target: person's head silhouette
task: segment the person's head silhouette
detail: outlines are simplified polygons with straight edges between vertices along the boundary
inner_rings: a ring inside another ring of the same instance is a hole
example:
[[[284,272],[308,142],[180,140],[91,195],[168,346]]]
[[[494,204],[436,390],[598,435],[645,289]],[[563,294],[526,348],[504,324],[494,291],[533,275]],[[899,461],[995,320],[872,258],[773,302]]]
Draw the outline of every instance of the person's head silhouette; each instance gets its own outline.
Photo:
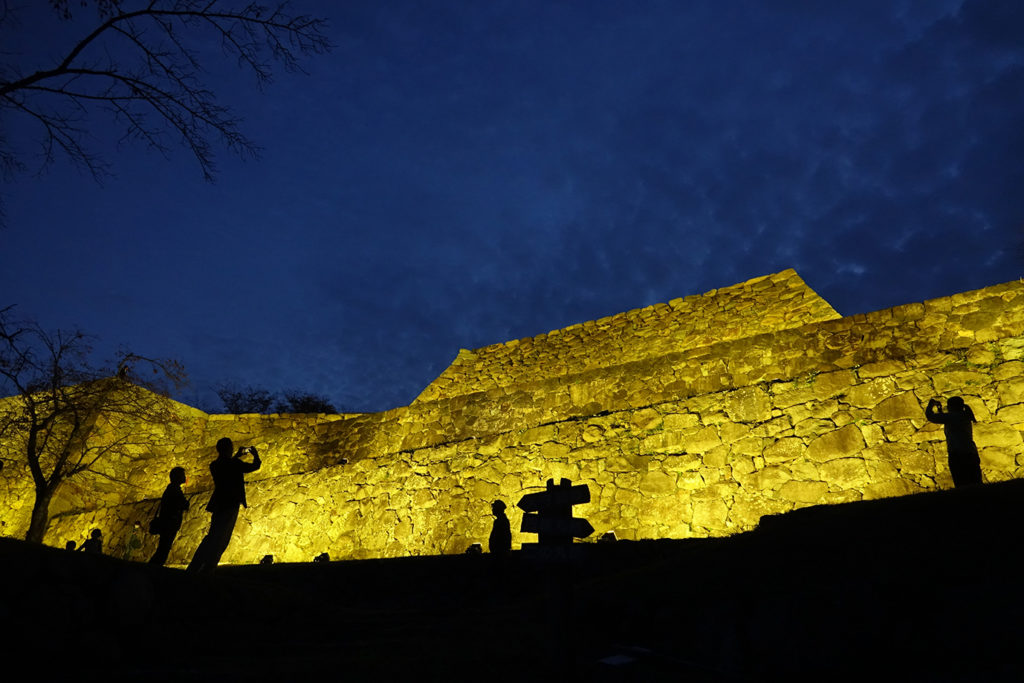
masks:
[[[951,412],[957,412],[965,410],[965,403],[963,398],[959,396],[950,397],[947,401],[947,410]]]
[[[90,536],[94,539],[100,539],[102,536],[101,530],[97,528],[92,530]]]
[[[219,440],[216,445],[216,449],[220,458],[231,458],[233,451],[233,443],[231,439],[227,437],[224,437]]]
[[[497,500],[492,503],[492,512],[495,516],[500,517],[505,515],[506,504],[501,500]]]
[[[171,470],[169,475],[171,483],[181,485],[185,484],[187,480],[186,472],[183,467],[176,467]]]

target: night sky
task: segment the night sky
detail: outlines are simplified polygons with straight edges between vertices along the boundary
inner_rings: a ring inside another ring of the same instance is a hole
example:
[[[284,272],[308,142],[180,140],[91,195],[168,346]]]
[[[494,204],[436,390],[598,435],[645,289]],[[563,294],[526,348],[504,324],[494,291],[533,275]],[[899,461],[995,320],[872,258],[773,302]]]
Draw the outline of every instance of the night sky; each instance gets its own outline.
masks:
[[[102,117],[95,120],[96,145],[115,174],[101,185],[60,158],[44,176],[22,175],[2,185],[6,226],[0,232],[0,300],[49,328],[77,326],[98,336],[101,355],[125,345],[138,352],[181,359],[192,380],[180,399],[211,411],[221,409],[211,387],[223,381],[325,393],[341,411],[377,411],[409,403],[462,349],[489,345],[728,285],[792,267],[844,316],[1018,279],[1024,269],[1024,4],[1018,0],[699,1],[497,0],[461,2],[294,1],[294,9],[327,17],[334,50],[302,61],[309,75],[283,73],[264,91],[210,45],[207,84],[243,118],[242,131],[264,149],[260,160],[244,161],[219,148],[217,183],[204,183],[196,161],[180,148],[166,158],[140,145],[120,145]],[[66,51],[74,25],[55,26],[39,1],[18,26],[4,25],[0,50],[54,58]],[[28,135],[32,129],[3,110],[6,135]],[[51,65],[5,53],[26,72]]]

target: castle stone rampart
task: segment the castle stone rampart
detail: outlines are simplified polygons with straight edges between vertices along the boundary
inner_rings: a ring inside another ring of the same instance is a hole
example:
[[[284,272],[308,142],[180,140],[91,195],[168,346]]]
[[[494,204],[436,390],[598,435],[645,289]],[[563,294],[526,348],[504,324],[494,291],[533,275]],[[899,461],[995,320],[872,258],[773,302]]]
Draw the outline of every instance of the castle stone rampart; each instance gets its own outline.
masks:
[[[832,307],[812,290],[791,269],[773,275],[756,278],[740,284],[575,325],[536,336],[493,345],[471,351],[463,350],[446,370],[418,397],[417,402],[432,400],[571,375],[665,355],[728,340],[839,317]]]
[[[489,504],[498,497],[509,503],[515,546],[522,542],[514,502],[554,476],[589,485],[593,500],[578,511],[601,533],[612,530],[621,538],[716,536],[752,529],[761,516],[805,506],[898,495],[951,486],[941,428],[925,422],[922,406],[931,396],[963,395],[979,420],[975,433],[987,482],[1024,476],[1024,285],[1017,282],[847,318],[817,321],[568,374],[519,382],[491,381],[488,390],[448,396],[377,414],[342,416],[205,416],[191,420],[186,442],[129,466],[133,495],[91,506],[81,501],[54,520],[48,539],[55,546],[96,526],[104,529],[113,548],[123,547],[131,521],[147,522],[171,466],[188,467],[193,504],[171,558],[181,563],[191,555],[207,525],[208,465],[216,439],[225,435],[262,448],[265,467],[249,477],[250,509],[244,511],[225,562],[252,562],[268,552],[281,560],[304,561],[325,550],[334,558],[461,552],[472,542],[485,542],[490,528]]]

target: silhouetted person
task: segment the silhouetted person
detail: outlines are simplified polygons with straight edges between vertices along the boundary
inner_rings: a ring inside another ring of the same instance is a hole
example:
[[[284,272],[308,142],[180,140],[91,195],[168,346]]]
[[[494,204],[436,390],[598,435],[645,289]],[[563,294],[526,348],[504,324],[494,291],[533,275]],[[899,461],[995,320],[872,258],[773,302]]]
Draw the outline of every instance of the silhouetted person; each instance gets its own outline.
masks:
[[[206,573],[214,570],[230,541],[241,505],[247,507],[245,492],[244,474],[260,469],[261,460],[255,448],[239,448],[232,458],[233,443],[230,438],[222,438],[217,443],[216,448],[219,456],[209,465],[214,482],[214,491],[206,508],[211,514],[211,527],[197,549],[188,568],[189,572]],[[249,463],[240,459],[247,451],[253,455],[253,461]]]
[[[157,518],[157,528],[160,539],[156,551],[148,563],[163,566],[166,561],[175,538],[181,526],[184,512],[189,508],[189,503],[182,491],[181,487],[187,480],[185,469],[181,467],[174,467],[169,474],[170,482],[162,495]]]
[[[510,522],[505,513],[506,505],[503,501],[497,499],[492,505],[492,512],[495,517],[489,539],[489,552],[493,554],[505,554],[511,551],[511,539]]]
[[[69,551],[75,551],[76,549],[77,544],[74,540],[70,540],[66,542],[66,544],[65,549]]]
[[[972,411],[965,403],[961,396],[948,398],[946,412],[942,411],[940,402],[934,398],[930,399],[925,412],[926,417],[930,422],[943,424],[947,445],[948,461],[955,487],[982,483],[979,454],[973,439],[972,426],[976,421]]]
[[[102,534],[100,529],[93,529],[90,534],[90,538],[85,541],[79,549],[79,551],[94,554],[102,554]]]

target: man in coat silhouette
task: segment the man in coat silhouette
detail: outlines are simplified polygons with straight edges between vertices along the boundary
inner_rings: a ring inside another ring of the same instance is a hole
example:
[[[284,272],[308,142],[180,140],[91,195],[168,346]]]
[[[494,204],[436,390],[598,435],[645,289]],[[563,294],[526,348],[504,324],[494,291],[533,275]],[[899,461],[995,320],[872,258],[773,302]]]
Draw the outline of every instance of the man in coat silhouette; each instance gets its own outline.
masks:
[[[165,564],[174,540],[181,526],[184,513],[189,507],[189,502],[182,491],[181,486],[187,482],[186,470],[181,467],[174,467],[169,474],[170,482],[163,493],[159,509],[157,529],[160,540],[156,551],[150,560],[150,564],[161,566]]]
[[[261,465],[261,458],[254,447],[240,448],[232,457],[233,443],[230,438],[222,438],[217,443],[216,448],[219,456],[209,465],[214,482],[214,491],[206,508],[211,514],[211,524],[208,532],[198,547],[188,568],[188,572],[203,573],[211,572],[217,565],[228,545],[238,516],[240,506],[247,506],[244,477],[246,473],[258,470]],[[253,455],[252,463],[241,459],[247,452]]]

